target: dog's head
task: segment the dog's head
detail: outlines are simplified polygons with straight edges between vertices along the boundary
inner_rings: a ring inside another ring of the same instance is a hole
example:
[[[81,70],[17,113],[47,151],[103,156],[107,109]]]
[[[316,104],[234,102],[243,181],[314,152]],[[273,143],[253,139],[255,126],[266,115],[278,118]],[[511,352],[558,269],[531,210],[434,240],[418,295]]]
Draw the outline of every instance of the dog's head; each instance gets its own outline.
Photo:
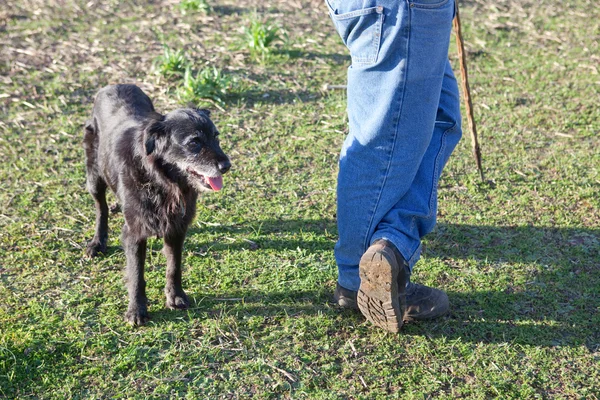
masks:
[[[222,175],[230,169],[231,165],[228,158],[221,148],[218,139],[219,132],[211,120],[209,110],[186,108],[176,110],[149,124],[145,131],[144,143],[147,156],[160,159],[162,163],[173,166],[179,170],[180,175],[186,179],[189,185],[200,191],[219,191],[223,186]]]

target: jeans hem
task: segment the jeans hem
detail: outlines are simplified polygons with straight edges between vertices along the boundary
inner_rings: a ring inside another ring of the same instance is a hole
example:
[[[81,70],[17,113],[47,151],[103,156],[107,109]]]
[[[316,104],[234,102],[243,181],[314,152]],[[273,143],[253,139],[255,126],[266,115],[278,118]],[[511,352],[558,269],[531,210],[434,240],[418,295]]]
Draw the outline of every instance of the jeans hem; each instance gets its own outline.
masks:
[[[420,258],[422,247],[421,243],[419,242],[415,250],[411,250],[410,248],[415,246],[407,245],[405,240],[397,236],[383,235],[373,235],[371,243],[373,243],[378,240],[383,239],[388,241],[392,243],[398,250],[407,263],[411,272],[413,271],[413,266],[417,263]]]

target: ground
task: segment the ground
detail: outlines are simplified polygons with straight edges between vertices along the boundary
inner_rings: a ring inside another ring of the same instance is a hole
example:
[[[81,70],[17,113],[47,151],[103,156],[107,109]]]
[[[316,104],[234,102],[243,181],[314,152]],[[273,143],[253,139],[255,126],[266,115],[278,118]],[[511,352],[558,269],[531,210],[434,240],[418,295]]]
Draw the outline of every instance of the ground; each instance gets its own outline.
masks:
[[[370,399],[377,398],[598,398],[600,394],[600,271],[600,140],[600,9],[594,1],[461,0],[461,16],[486,180],[480,181],[470,149],[468,128],[440,182],[438,228],[425,240],[423,257],[415,269],[415,280],[447,290],[452,308],[448,316],[432,322],[407,324],[398,336],[374,329],[357,313],[337,309],[329,301],[337,280],[333,249],[337,234],[335,220],[335,185],[338,155],[347,127],[344,90],[325,90],[324,85],[344,85],[349,58],[320,1],[214,1],[203,11],[183,10],[180,1],[122,2],[12,0],[0,4],[0,368],[0,398],[88,398],[129,397]],[[183,313],[164,309],[164,261],[159,240],[150,240],[147,263],[151,323],[139,329],[125,324],[126,292],[123,283],[124,256],[119,241],[122,214],[111,216],[108,254],[93,260],[83,258],[86,241],[93,236],[93,201],[86,191],[82,131],[96,91],[108,83],[138,83],[163,113],[191,101],[212,111],[224,148],[234,163],[221,192],[202,197],[185,245],[184,281],[193,306]],[[166,48],[186,54],[192,77],[209,67],[208,81],[216,88],[207,99],[179,74],[160,73]],[[249,46],[248,28],[253,24],[275,29],[275,39],[265,51]],[[448,53],[458,75],[457,52],[453,43]]]

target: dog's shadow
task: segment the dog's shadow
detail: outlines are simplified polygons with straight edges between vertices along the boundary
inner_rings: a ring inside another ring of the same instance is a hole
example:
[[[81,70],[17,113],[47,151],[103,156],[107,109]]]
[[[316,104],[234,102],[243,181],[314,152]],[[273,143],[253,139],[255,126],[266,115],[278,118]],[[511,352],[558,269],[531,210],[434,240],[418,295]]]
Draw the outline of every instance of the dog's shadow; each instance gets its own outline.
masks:
[[[410,323],[403,329],[404,334],[417,335],[486,343],[514,343],[539,346],[586,346],[590,349],[600,348],[600,317],[597,312],[600,305],[600,298],[594,295],[600,282],[600,273],[593,261],[599,259],[600,230],[580,228],[515,227],[509,226],[478,226],[440,223],[436,229],[426,240],[426,258],[442,259],[449,269],[454,259],[464,259],[491,268],[527,263],[536,267],[523,278],[525,282],[518,285],[508,281],[502,290],[493,280],[511,271],[499,272],[483,284],[495,289],[474,289],[467,291],[448,291],[452,309],[446,317],[428,322]],[[344,330],[348,317],[352,322],[351,326],[361,325],[362,318],[358,313],[340,310],[330,302],[335,282],[330,282],[327,286],[308,290],[288,290],[279,292],[231,291],[222,296],[195,296],[186,318],[204,318],[220,313],[235,315],[291,318],[307,315],[330,315]],[[271,232],[314,232],[318,236],[335,234],[335,222],[331,220],[260,221],[260,231],[264,234]],[[333,250],[333,242],[283,240],[257,240],[258,249],[295,249],[300,245],[309,251]],[[155,322],[181,318],[181,314],[166,311],[157,313]],[[250,234],[259,228],[250,223],[243,228],[236,228],[236,234]],[[247,249],[247,243],[234,243],[228,250]],[[454,276],[469,276],[469,271],[451,271]],[[231,227],[216,227],[226,232],[231,233]],[[480,282],[485,277],[479,276],[475,282]]]

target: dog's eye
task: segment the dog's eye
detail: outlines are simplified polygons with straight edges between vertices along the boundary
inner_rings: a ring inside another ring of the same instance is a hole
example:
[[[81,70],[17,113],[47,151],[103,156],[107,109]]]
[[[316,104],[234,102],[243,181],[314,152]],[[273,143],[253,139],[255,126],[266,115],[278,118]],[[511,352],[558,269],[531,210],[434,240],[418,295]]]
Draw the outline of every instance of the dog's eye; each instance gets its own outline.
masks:
[[[201,149],[202,145],[202,141],[198,137],[194,137],[194,138],[187,142],[187,147],[191,149],[191,150],[198,151]]]

